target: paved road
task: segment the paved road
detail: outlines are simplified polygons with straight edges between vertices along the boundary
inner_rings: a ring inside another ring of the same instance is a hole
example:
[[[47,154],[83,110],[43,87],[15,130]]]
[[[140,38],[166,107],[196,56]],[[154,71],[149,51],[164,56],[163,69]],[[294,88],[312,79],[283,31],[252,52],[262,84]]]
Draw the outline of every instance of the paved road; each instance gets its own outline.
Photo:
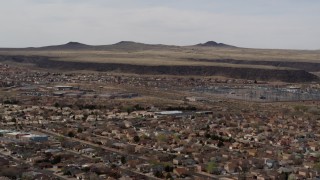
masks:
[[[89,142],[85,141],[75,138],[67,138],[73,141],[76,141],[81,143],[84,144],[96,147],[101,148],[105,150],[120,154],[127,155],[129,155],[128,154],[122,151],[120,151],[116,149],[103,146],[99,145]],[[159,180],[161,179],[151,176],[148,175],[131,169],[129,169],[126,167],[118,167],[123,171],[128,172],[146,177],[149,179],[155,180]],[[37,131],[48,134],[54,136],[58,137],[63,136],[63,135],[53,132],[49,130],[45,130],[37,128]],[[69,150],[67,151],[74,153],[83,157],[88,158],[93,160],[94,158],[79,153],[75,151]],[[133,156],[139,159],[141,159],[145,161],[148,160],[146,157],[143,157],[130,154],[130,156]]]
[[[124,155],[128,155],[128,154],[124,152],[117,149],[112,148],[99,145],[87,141],[79,140],[81,139],[67,137],[61,134],[48,130],[41,129],[39,128],[35,128],[39,131],[43,133],[44,133],[58,137],[62,137],[61,136],[68,138],[70,140],[76,141],[81,143],[95,147],[101,148],[105,150],[120,154]],[[210,175],[205,173],[201,173],[195,172],[191,175],[207,179],[218,179],[222,177],[224,176],[222,176]],[[150,160],[146,157],[130,154],[130,156],[146,161]],[[126,171],[130,171],[137,174],[137,173],[141,175],[147,176],[147,175],[136,171],[128,170],[130,169],[125,169]],[[158,178],[153,177],[152,178],[156,179]],[[149,177],[151,178],[151,176]]]
[[[161,179],[151,176],[142,173],[128,168],[129,167],[122,166],[118,166],[122,171],[132,173],[138,175],[140,175],[149,179],[154,180],[161,180]],[[69,152],[74,154],[79,155],[83,157],[91,160],[95,160],[95,158],[89,156],[84,154],[82,154],[78,152],[71,150],[66,150]]]
[[[78,139],[79,138],[71,138],[55,132],[48,130],[41,129],[36,127],[37,131],[48,134],[53,136],[60,137],[62,136],[69,139],[70,140],[82,143],[83,144],[89,145],[94,147],[101,148],[107,151],[109,151],[123,155],[128,155],[128,153],[121,151],[117,149],[108,147],[101,145],[95,144],[91,142],[86,141]],[[141,160],[147,161],[148,159],[148,158],[141,156],[139,156],[132,154],[129,155],[131,156]]]
[[[58,174],[57,175],[57,170],[42,170],[38,169],[37,171],[41,172],[41,173],[45,174],[65,180],[69,180],[69,178],[62,176]],[[18,163],[25,164],[27,164],[31,166],[33,165],[31,163],[20,159],[16,157],[9,154],[9,153],[2,150],[0,150],[0,154],[4,155],[2,156],[11,157],[12,159],[12,160]]]

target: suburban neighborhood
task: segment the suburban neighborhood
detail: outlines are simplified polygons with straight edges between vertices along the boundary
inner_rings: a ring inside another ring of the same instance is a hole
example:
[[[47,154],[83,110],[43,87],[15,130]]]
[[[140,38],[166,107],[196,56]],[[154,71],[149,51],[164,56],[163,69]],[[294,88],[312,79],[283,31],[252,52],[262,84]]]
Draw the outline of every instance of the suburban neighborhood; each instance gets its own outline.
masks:
[[[265,83],[239,80],[181,78],[178,82],[173,79],[178,77],[138,77],[108,74],[96,76],[89,73],[66,73],[57,75],[49,72],[31,71],[8,65],[1,65],[2,102],[0,106],[0,154],[1,176],[13,179],[130,179],[246,179],[313,179],[319,177],[320,167],[320,144],[318,140],[320,134],[318,130],[320,116],[317,101],[305,101],[303,105],[293,103],[261,103],[261,99],[256,102],[234,100],[193,91],[187,91],[189,86],[217,86],[223,84],[231,87],[243,84],[254,86]],[[319,85],[313,84],[307,87],[303,84],[300,89],[312,89],[316,91]],[[171,96],[170,91],[182,91],[177,95]],[[161,98],[164,102],[154,101]],[[146,92],[143,87],[148,87]]]

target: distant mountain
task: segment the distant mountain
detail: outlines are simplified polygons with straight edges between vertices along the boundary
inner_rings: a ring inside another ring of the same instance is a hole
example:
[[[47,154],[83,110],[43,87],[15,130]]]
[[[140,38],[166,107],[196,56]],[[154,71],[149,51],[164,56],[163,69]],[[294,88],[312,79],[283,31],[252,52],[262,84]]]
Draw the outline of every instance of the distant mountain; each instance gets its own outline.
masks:
[[[77,51],[84,50],[109,51],[117,50],[124,51],[131,51],[152,50],[173,49],[178,49],[184,47],[184,46],[165,45],[161,44],[148,44],[130,41],[121,41],[117,43],[109,45],[89,45],[77,42],[72,42],[72,41],[65,44],[40,47],[17,48],[0,48],[0,50],[4,51],[19,50],[33,50],[54,51],[70,51],[79,50]],[[201,44],[193,45],[193,47],[218,47],[233,48],[236,46],[233,46],[221,43],[218,43],[214,41],[208,41],[208,42]]]
[[[197,44],[196,46],[207,47],[226,47],[230,48],[231,47],[236,47],[234,46],[229,45],[222,43],[218,43],[214,41],[207,41],[209,42]]]
[[[81,50],[94,49],[94,46],[92,46],[84,44],[77,42],[69,42],[67,43],[62,45],[48,46],[36,48],[32,48],[30,49],[44,50]],[[27,48],[29,49],[31,48]]]
[[[173,48],[177,46],[164,45],[160,44],[147,44],[130,41],[121,41],[115,44],[110,45],[98,46],[96,47],[100,50],[123,50],[127,51],[134,50],[153,50],[158,49]]]
[[[45,51],[45,50],[49,51],[53,50],[54,51],[60,51],[67,50],[65,51],[72,50],[89,50],[104,51],[113,50],[128,51],[149,50],[164,49],[173,48],[177,48],[177,46],[164,45],[158,44],[152,45],[154,44],[147,44],[129,41],[122,41],[117,43],[109,45],[89,45],[77,42],[69,42],[65,44],[59,45],[48,46],[40,47],[19,48],[1,48],[0,50],[41,50]]]

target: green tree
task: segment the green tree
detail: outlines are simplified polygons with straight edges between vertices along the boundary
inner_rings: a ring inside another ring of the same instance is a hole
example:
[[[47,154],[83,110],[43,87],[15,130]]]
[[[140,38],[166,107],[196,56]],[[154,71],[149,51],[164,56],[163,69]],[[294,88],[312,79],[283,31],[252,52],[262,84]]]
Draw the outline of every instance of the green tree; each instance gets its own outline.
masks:
[[[61,136],[58,136],[56,139],[61,142],[65,140],[65,137]]]
[[[69,131],[67,135],[70,137],[74,137],[75,135],[76,134],[72,131]]]
[[[138,143],[140,141],[140,137],[138,136],[134,136],[133,141],[134,139],[134,142]]]
[[[157,140],[163,142],[167,141],[167,137],[168,138],[165,134],[160,134],[157,136]]]
[[[78,133],[82,133],[83,131],[83,130],[80,126],[77,130]]]
[[[173,172],[173,167],[169,166],[171,165],[166,165],[164,169],[166,172]]]
[[[297,179],[295,175],[294,174],[290,174],[288,178],[288,180],[296,180]]]
[[[126,157],[124,156],[122,156],[121,159],[120,159],[122,164],[124,164],[128,161],[126,161]]]
[[[52,164],[57,164],[61,162],[61,156],[55,156],[51,161]]]
[[[320,172],[320,163],[316,163],[313,168],[317,171]]]
[[[212,161],[208,163],[206,167],[206,171],[209,173],[214,173],[215,170],[216,172],[217,168],[217,164],[214,162]]]
[[[295,107],[294,105],[294,110],[297,111],[306,112],[309,108],[307,106],[301,105],[296,105]]]
[[[60,105],[58,102],[57,102],[56,101],[54,105],[56,108],[61,106]]]
[[[163,178],[164,176],[162,172],[157,170],[155,171],[154,171],[153,175],[158,178]]]
[[[225,145],[224,144],[222,141],[221,141],[219,141],[217,145],[219,148]]]
[[[208,140],[211,136],[209,133],[206,133],[205,136]]]
[[[174,178],[172,176],[169,172],[168,174],[167,172],[166,179],[170,179],[170,180]]]

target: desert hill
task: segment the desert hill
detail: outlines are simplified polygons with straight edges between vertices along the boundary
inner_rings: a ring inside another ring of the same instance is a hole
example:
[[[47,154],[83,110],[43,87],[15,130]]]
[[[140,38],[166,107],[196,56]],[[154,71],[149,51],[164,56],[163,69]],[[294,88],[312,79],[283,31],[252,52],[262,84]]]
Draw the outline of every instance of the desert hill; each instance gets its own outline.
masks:
[[[209,42],[197,44],[196,46],[205,47],[216,47],[231,48],[235,48],[235,46],[233,46],[226,44],[222,43],[218,43],[214,41],[207,41]]]
[[[314,81],[318,81],[318,77],[313,74],[319,74],[320,70],[320,51],[291,50],[278,50],[241,48],[225,44],[212,41],[191,46],[179,46],[146,44],[129,41],[122,41],[117,43],[109,45],[89,45],[77,42],[71,42],[61,45],[49,46],[34,48],[4,48],[0,49],[0,62],[7,62],[12,61],[20,63],[24,63],[33,64],[42,68],[54,68],[64,70],[83,70],[87,69],[99,71],[114,71],[127,72],[141,74],[160,74],[183,75],[212,76],[223,76],[233,78],[270,81],[301,82]]]

